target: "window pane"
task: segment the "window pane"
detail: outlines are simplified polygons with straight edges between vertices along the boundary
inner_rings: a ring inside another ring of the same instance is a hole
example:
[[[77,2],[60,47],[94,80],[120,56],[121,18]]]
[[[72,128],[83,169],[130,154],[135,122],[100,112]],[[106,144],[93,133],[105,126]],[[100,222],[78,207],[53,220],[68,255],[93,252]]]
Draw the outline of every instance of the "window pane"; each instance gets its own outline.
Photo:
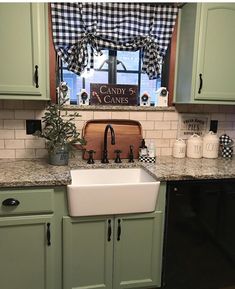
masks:
[[[149,80],[147,74],[141,73],[141,81],[140,96],[145,92],[147,92],[151,97],[151,102],[155,103],[156,99],[156,91],[160,86],[161,88],[161,80],[160,78],[153,80]]]
[[[63,80],[66,82],[70,89],[70,102],[75,103],[77,102],[77,94],[82,88],[82,78],[77,76],[77,75],[72,72],[69,71],[65,69],[63,71]]]
[[[88,94],[90,95],[90,83],[106,83],[107,85],[108,81],[108,72],[106,71],[102,72],[104,71],[94,71],[94,74],[92,76],[85,78],[85,88]]]
[[[139,67],[139,51],[134,52],[124,51],[117,51],[117,60],[120,61],[121,61],[120,64],[116,63],[118,64],[117,67],[118,70],[125,70],[122,65],[121,63],[122,62],[124,66],[125,66],[126,70],[132,70],[138,71]]]
[[[109,54],[108,50],[102,50],[103,55],[101,56],[95,56],[94,54],[94,68],[97,69],[108,69],[108,61],[107,63],[109,55],[107,54]]]
[[[138,74],[136,73],[117,73],[117,84],[133,84],[138,85]]]

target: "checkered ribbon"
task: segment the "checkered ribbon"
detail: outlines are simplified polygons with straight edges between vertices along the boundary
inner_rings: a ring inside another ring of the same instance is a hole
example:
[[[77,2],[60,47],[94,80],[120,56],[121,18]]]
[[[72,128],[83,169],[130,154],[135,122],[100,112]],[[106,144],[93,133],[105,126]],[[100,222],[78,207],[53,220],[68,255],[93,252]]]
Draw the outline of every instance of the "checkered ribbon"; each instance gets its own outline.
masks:
[[[108,49],[126,51],[136,51],[142,48],[142,61],[143,59],[142,71],[148,74],[150,79],[154,79],[159,76],[161,63],[168,47],[178,12],[178,8],[173,5],[156,5],[144,3],[102,3],[96,2],[88,3],[51,3],[52,25],[54,45],[58,54],[67,65],[68,69],[80,75],[84,68],[89,66],[93,67],[93,53],[98,55],[102,54],[102,49]]]

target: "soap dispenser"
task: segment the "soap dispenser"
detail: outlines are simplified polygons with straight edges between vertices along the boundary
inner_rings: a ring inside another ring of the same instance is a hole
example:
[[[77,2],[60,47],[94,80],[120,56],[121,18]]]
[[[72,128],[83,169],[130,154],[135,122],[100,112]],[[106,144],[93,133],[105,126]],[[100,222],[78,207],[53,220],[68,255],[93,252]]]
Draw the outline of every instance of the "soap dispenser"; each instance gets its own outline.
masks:
[[[147,156],[148,152],[147,147],[145,143],[145,141],[146,140],[142,139],[141,144],[139,148],[139,156]]]

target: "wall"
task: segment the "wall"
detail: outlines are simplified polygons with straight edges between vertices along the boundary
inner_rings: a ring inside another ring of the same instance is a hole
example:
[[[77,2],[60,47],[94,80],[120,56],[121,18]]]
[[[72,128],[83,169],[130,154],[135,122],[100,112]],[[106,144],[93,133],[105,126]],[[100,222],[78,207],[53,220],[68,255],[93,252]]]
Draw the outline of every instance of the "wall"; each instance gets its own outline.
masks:
[[[235,106],[207,105],[181,105],[176,107],[176,111],[87,111],[80,111],[81,117],[76,118],[76,126],[80,132],[85,122],[90,119],[102,119],[106,118],[121,119],[131,119],[140,121],[143,129],[143,137],[147,139],[154,139],[156,144],[157,151],[157,155],[171,155],[173,143],[177,137],[177,132],[180,119],[181,113],[207,113],[211,119],[216,119],[219,121],[218,134],[226,133],[235,140]],[[45,103],[36,101],[14,101],[0,100],[0,158],[21,158],[25,159],[30,158],[42,158],[46,157],[47,153],[44,139],[39,139],[31,135],[26,135],[25,119],[40,119],[44,113]]]

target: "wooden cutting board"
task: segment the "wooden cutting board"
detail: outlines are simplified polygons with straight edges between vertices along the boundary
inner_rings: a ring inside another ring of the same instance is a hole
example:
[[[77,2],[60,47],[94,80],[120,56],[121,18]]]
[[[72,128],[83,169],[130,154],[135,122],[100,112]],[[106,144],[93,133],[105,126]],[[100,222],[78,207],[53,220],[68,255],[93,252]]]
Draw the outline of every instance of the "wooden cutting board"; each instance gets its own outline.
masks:
[[[104,138],[104,134],[105,128],[107,124],[111,124],[114,130],[115,134],[115,145],[111,145],[111,138],[110,129],[108,132],[108,140],[107,144],[108,152],[108,160],[114,160],[117,155],[113,152],[118,149],[122,151],[121,154],[121,159],[127,159],[129,155],[130,145],[133,145],[134,157],[136,160],[138,157],[138,153],[142,138],[142,129],[141,125],[138,121],[132,120],[126,120],[104,119],[102,120],[90,120],[86,122],[84,126],[82,131],[82,135],[87,142],[84,147],[86,150],[83,155],[84,160],[88,158],[87,150],[95,150],[94,159],[99,160],[101,159],[101,155],[103,148]]]

